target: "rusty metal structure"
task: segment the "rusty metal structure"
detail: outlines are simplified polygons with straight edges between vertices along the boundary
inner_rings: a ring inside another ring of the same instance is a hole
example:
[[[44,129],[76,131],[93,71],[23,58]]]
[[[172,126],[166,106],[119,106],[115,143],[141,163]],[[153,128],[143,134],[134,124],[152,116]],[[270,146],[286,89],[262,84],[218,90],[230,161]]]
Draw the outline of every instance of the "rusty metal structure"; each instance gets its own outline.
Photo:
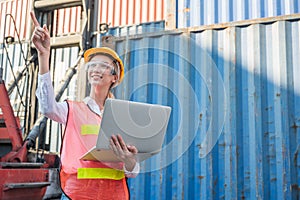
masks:
[[[0,104],[0,144],[1,148],[0,155],[0,174],[1,178],[0,185],[0,199],[22,199],[26,198],[31,199],[41,199],[44,195],[47,186],[52,184],[48,181],[49,175],[48,167],[54,167],[55,156],[51,155],[47,155],[42,159],[51,159],[44,162],[30,162],[28,149],[29,141],[27,140],[24,142],[22,138],[22,134],[19,119],[15,116],[9,100],[7,91],[3,81],[0,76],[0,91],[1,95]]]

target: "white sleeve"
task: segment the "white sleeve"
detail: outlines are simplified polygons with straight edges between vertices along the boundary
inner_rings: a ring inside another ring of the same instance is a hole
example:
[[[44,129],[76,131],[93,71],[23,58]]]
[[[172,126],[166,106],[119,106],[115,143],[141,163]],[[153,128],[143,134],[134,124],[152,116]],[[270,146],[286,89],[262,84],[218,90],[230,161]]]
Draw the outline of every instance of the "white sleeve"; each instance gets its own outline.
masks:
[[[137,161],[133,170],[131,172],[126,170],[125,166],[124,164],[124,168],[125,176],[129,178],[134,178],[139,174],[140,170],[140,165]]]
[[[50,119],[57,122],[61,123],[65,125],[67,120],[68,108],[67,102],[56,102],[54,94],[54,90],[51,81],[50,72],[48,72],[42,75],[38,74],[38,86],[36,91],[36,95],[38,99],[40,112]]]

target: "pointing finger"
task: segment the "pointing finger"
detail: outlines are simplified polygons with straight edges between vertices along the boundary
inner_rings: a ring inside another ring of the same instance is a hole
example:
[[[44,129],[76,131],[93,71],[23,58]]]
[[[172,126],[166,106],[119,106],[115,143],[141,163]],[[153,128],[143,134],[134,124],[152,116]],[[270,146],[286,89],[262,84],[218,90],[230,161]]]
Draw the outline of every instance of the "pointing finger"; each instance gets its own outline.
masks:
[[[40,27],[40,25],[35,16],[34,12],[32,10],[30,13],[31,18],[33,22],[36,27]]]

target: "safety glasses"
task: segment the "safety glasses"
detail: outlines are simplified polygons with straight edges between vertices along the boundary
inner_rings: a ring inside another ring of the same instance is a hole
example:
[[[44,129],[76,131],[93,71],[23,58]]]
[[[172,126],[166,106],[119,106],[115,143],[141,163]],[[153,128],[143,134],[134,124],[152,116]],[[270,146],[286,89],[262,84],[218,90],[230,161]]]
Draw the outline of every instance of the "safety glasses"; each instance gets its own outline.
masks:
[[[113,65],[105,62],[99,61],[93,61],[95,62],[91,61],[93,62],[89,62],[85,64],[85,69],[88,70],[96,71],[101,74],[108,74],[115,75],[117,74]]]

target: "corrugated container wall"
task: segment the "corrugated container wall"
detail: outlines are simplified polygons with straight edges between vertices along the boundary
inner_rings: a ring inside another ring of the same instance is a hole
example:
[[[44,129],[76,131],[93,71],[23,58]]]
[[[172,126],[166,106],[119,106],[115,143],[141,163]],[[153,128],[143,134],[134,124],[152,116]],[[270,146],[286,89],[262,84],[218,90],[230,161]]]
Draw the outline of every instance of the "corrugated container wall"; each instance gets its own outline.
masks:
[[[156,21],[158,22],[153,22],[143,23],[135,25],[119,27],[114,27],[109,29],[108,31],[108,35],[111,35],[115,37],[120,37],[130,35],[147,33],[163,31],[165,30],[165,22],[163,21]]]
[[[81,28],[80,21],[82,8],[81,6],[77,6],[75,7],[67,8],[63,9],[59,9],[54,11],[54,20],[55,18],[53,25],[52,35],[57,37],[67,35],[80,34],[81,32]]]
[[[137,178],[129,179],[131,199],[277,199],[300,199],[300,159],[299,155],[300,137],[300,82],[298,77],[300,73],[299,55],[300,51],[300,15],[289,18],[276,18],[271,21],[250,21],[246,23],[227,24],[202,28],[186,29],[159,33],[136,35],[116,39],[116,48],[125,62],[125,75],[123,83],[116,88],[116,98],[167,105],[172,106],[172,113],[161,153],[141,164],[141,173]]]
[[[174,15],[176,19],[175,18],[177,28],[198,26],[216,24],[242,20],[262,18],[286,15],[292,14],[299,13],[300,9],[300,0],[232,0],[175,0],[167,0],[166,4],[170,6],[173,5],[173,8],[168,11],[167,15]],[[175,9],[175,15],[172,13]]]
[[[98,26],[102,23],[110,24],[110,27],[123,26],[164,20],[168,29],[206,25],[230,22],[251,19],[279,16],[298,13],[300,10],[300,0],[266,0],[260,1],[256,0],[252,1],[244,0],[219,0],[215,1],[197,0],[145,0],[128,0],[124,1],[116,0],[100,0],[95,2],[95,8],[96,12],[94,14],[96,18],[94,26],[97,29],[89,31],[99,31]],[[4,25],[5,14],[11,13],[16,22],[16,27],[20,35],[21,40],[28,40],[30,37],[30,24],[29,12],[32,8],[32,1],[26,0],[7,0],[0,2],[0,41],[3,42],[3,34],[5,31],[5,36],[15,36],[14,29],[11,19],[8,19],[6,27]],[[55,10],[53,18],[54,25],[51,30],[53,36],[58,36],[81,33],[80,20],[82,7],[77,6],[75,7]]]
[[[122,26],[129,25],[138,24],[147,22],[151,22],[164,20],[164,0],[106,0],[99,0],[98,3],[99,16],[98,17],[98,24],[105,23],[110,24],[110,27]]]
[[[31,9],[31,0],[10,0],[8,1],[0,1],[0,43],[3,43],[3,36],[10,36],[15,37],[15,40],[18,40],[17,35],[15,29],[16,29],[20,37],[20,40],[24,40],[29,38],[30,31],[28,26],[29,26],[28,22],[29,12]],[[11,14],[9,15],[6,18],[6,14]],[[5,23],[5,18],[6,20],[6,26]]]
[[[95,26],[97,29],[89,31],[98,31],[99,24],[106,23],[111,27],[124,26],[149,22],[164,20],[164,1],[158,0],[121,0],[100,0],[95,2],[95,17],[97,18]],[[14,26],[10,18],[9,20],[8,18],[6,27],[4,27],[5,14],[11,14],[16,22],[16,28],[20,35],[21,40],[30,40],[30,31],[29,27],[31,22],[29,12],[32,9],[33,1],[27,0],[6,0],[0,2],[0,44],[3,40],[3,34],[5,31],[5,36],[13,36],[17,40],[16,34],[14,31]],[[55,10],[53,14],[53,26],[51,29],[51,35],[58,37],[58,36],[77,34],[81,32],[80,22],[82,7],[80,6],[73,7]]]
[[[18,41],[17,34],[18,33],[21,41],[29,41],[31,37],[31,19],[29,13],[32,9],[33,1],[29,0],[9,0],[7,1],[0,1],[0,43],[3,43],[3,37],[11,36],[15,38],[15,41]],[[59,36],[76,34],[80,33],[81,29],[80,24],[81,10],[81,6],[76,6],[76,7],[54,10],[53,14],[53,27],[51,27],[51,36]],[[4,26],[5,17],[8,13],[12,16],[7,16],[6,26]],[[36,16],[41,21],[38,17],[46,17],[44,16]]]

